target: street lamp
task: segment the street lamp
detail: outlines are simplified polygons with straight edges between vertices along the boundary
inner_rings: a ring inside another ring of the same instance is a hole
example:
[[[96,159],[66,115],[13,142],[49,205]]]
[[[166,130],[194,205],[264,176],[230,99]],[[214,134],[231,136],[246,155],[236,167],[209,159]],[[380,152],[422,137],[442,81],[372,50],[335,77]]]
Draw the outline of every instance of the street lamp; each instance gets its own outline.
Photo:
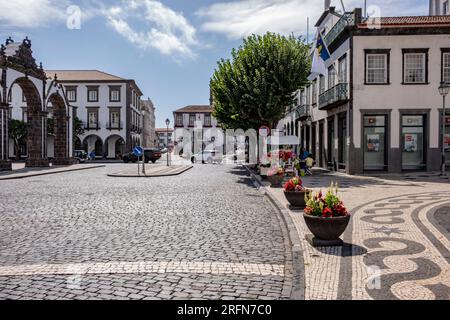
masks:
[[[170,120],[167,118],[165,122],[166,124],[167,129],[166,136],[166,147],[167,151],[166,155],[167,161],[167,166],[169,166],[169,155],[168,140],[169,130]]]
[[[446,176],[446,167],[445,146],[445,139],[446,117],[446,109],[445,100],[450,90],[450,86],[449,84],[445,82],[441,82],[441,84],[439,87],[439,92],[440,94],[443,98],[443,103],[442,124],[442,159],[441,176],[444,177]]]
[[[142,127],[141,146],[145,144],[144,140],[145,136],[144,131],[145,128],[144,127],[145,122],[144,121],[145,114],[145,110],[143,110],[141,111],[142,117],[142,123],[141,121]],[[145,177],[146,173],[145,164],[146,164],[145,157],[145,150],[144,153],[142,156],[143,167],[142,168],[142,172],[144,175]]]

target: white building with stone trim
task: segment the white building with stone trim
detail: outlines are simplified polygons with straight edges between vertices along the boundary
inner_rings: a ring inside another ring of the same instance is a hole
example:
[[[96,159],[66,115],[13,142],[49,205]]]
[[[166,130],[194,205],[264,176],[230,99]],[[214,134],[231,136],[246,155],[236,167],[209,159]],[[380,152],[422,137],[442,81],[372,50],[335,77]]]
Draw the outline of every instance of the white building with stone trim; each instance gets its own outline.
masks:
[[[82,121],[85,131],[83,135],[79,136],[75,144],[74,149],[82,149],[90,153],[94,150],[97,158],[116,159],[125,153],[131,151],[134,146],[141,145],[143,140],[143,129],[141,91],[134,80],[127,79],[96,70],[47,70],[46,73],[51,77],[56,77],[59,83],[63,84],[66,91],[67,98],[74,111],[74,116]]]
[[[278,126],[288,134],[297,134],[300,138],[301,145],[310,151],[316,159],[318,166],[350,173],[425,171],[440,170],[442,141],[442,98],[439,94],[438,87],[442,81],[450,82],[450,16],[384,17],[373,20],[363,18],[361,8],[340,15],[333,7],[327,7],[315,25],[321,32],[332,57],[326,62],[327,74],[318,76],[307,86],[298,91],[298,103],[287,110],[286,116]],[[450,117],[446,115],[447,125],[444,134],[450,138]],[[447,152],[446,160],[450,165],[450,153]]]

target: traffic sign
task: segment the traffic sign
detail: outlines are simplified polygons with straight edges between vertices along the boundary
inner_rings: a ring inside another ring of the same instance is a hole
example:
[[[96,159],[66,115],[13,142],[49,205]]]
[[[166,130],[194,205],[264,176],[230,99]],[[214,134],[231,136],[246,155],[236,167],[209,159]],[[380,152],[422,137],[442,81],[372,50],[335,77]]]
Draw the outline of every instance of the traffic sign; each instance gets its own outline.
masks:
[[[138,146],[136,146],[133,150],[134,155],[138,157],[141,157],[144,153],[144,151],[142,147]]]
[[[266,126],[262,126],[259,130],[259,134],[260,136],[265,137],[269,136],[270,132],[270,128]]]

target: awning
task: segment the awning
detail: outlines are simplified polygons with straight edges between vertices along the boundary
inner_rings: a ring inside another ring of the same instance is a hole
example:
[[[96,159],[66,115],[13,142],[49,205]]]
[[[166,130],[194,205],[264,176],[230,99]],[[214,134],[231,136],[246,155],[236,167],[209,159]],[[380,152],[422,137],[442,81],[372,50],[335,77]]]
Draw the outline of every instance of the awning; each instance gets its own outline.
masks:
[[[268,137],[268,145],[300,145],[299,138],[296,136],[272,136]]]

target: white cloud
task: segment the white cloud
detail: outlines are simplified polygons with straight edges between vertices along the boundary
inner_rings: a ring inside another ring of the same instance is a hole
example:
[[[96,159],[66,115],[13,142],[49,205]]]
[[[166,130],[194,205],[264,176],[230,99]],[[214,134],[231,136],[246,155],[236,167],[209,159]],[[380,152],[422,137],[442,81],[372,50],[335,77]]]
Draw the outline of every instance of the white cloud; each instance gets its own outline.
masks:
[[[0,3],[0,26],[11,28],[35,28],[49,25],[52,23],[65,21],[66,17],[66,9],[69,4],[64,0],[13,0],[15,1],[2,0]]]
[[[306,19],[310,16],[310,31],[313,31],[315,22],[323,11],[324,5],[324,0],[242,0],[244,1],[223,2],[214,4],[210,6],[202,8],[196,14],[205,20],[202,25],[202,30],[212,32],[224,34],[231,39],[239,39],[253,33],[260,34],[270,31],[285,34],[306,34]],[[375,0],[368,1],[369,5],[379,5],[382,16],[409,15],[427,15],[427,5],[424,1]],[[365,1],[361,0],[345,0],[344,3],[347,11],[351,10],[356,7],[363,7]],[[343,10],[339,0],[333,0],[331,5],[336,7],[336,10]]]
[[[104,13],[111,27],[131,43],[143,49],[155,49],[166,55],[180,57],[186,57],[191,58],[195,57],[192,47],[197,44],[196,35],[196,30],[187,20],[182,13],[178,13],[162,4],[161,2],[152,0],[131,0],[122,2],[121,6],[116,6],[106,9]],[[141,28],[131,26],[131,22],[140,22]]]

